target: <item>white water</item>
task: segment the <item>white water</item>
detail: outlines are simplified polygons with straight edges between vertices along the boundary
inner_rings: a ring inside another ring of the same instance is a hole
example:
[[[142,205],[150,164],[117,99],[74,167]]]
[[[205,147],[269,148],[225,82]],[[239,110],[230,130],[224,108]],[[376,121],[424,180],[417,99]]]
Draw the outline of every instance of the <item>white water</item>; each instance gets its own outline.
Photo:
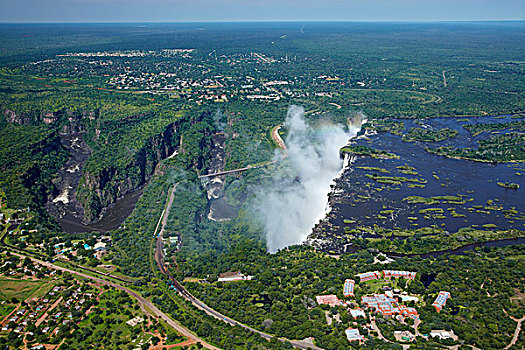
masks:
[[[289,129],[288,135],[285,142],[288,147],[287,174],[274,176],[271,187],[261,190],[257,196],[257,210],[265,225],[268,251],[273,252],[291,245],[303,242],[317,223],[325,217],[327,208],[328,197],[334,178],[342,175],[344,165],[339,154],[340,149],[345,146],[350,138],[355,137],[361,126],[361,120],[347,132],[341,126],[325,123],[314,129],[304,118],[304,109],[293,105],[289,110],[286,121],[286,125]]]

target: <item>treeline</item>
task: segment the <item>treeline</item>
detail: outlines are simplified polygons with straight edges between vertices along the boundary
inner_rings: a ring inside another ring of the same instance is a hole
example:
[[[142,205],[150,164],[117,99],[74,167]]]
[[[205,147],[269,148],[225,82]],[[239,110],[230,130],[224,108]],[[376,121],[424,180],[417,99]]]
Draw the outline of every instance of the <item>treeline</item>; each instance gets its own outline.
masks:
[[[477,149],[469,148],[455,148],[449,147],[427,148],[427,152],[454,158],[459,158],[477,161],[499,163],[525,161],[525,135],[520,133],[512,132],[511,133],[498,135],[485,140],[478,141],[479,146]]]
[[[417,141],[424,142],[437,142],[445,140],[449,138],[454,138],[457,134],[458,131],[446,128],[437,130],[418,128],[410,128],[407,134],[403,135],[402,140],[406,142],[413,142]]]
[[[37,125],[20,126],[16,124],[8,123],[4,118],[0,117],[0,187],[5,191],[8,206],[12,208],[21,209],[28,207],[40,215],[36,220],[49,223],[49,218],[43,205],[49,197],[58,194],[52,180],[59,169],[69,158],[67,150],[62,146],[60,138],[56,129]]]

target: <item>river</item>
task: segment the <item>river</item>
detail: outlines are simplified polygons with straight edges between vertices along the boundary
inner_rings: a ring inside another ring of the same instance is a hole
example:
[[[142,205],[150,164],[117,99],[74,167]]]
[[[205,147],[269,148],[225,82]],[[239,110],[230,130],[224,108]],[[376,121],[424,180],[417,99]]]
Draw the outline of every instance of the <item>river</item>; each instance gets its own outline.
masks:
[[[324,249],[342,251],[345,244],[336,244],[335,237],[352,235],[365,238],[380,238],[376,228],[407,230],[430,226],[443,230],[445,234],[454,233],[463,228],[510,230],[523,230],[525,226],[525,163],[505,163],[497,164],[453,159],[429,153],[425,148],[443,146],[476,148],[478,141],[488,138],[488,133],[472,136],[462,125],[473,123],[499,123],[514,120],[509,116],[494,117],[448,118],[434,118],[421,121],[403,120],[406,133],[412,126],[436,129],[448,128],[458,131],[456,137],[439,142],[406,142],[399,136],[386,132],[371,134],[358,140],[354,144],[387,151],[395,154],[398,159],[378,159],[370,157],[358,157],[337,181],[330,196],[331,212],[315,230],[309,240],[320,238],[321,232],[329,232]],[[383,176],[418,178],[421,182],[404,182],[399,185],[384,185],[367,176],[374,175]],[[458,196],[462,198],[454,204],[440,199],[431,204],[419,203],[412,204],[406,199],[412,196],[428,198],[435,196]],[[509,182],[521,184],[517,190],[500,187],[497,182]],[[402,173],[402,169],[411,169],[414,173],[409,175]],[[406,239],[395,234],[389,239]],[[425,212],[429,208],[436,211]],[[473,241],[467,239],[465,244]]]

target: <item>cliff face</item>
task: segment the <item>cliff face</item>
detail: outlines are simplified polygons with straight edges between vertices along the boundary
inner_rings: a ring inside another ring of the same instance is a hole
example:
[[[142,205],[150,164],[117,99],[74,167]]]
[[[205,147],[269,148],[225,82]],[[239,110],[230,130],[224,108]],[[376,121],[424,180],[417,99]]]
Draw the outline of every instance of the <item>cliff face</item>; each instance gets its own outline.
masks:
[[[40,207],[46,205],[50,214],[57,219],[69,214],[86,224],[95,222],[103,216],[106,209],[127,194],[141,188],[152,177],[159,162],[178,151],[180,156],[187,160],[187,167],[203,168],[207,158],[206,152],[199,153],[208,147],[206,137],[182,139],[182,132],[195,127],[207,117],[206,113],[196,116],[186,116],[166,126],[162,132],[147,139],[141,148],[129,157],[126,164],[111,164],[90,171],[83,167],[92,152],[83,139],[94,141],[93,145],[95,148],[100,134],[99,125],[101,121],[99,111],[88,111],[73,113],[66,110],[51,112],[18,113],[4,109],[1,113],[7,122],[24,125],[45,123],[54,130],[51,137],[37,146],[39,153],[52,155],[60,150],[63,159],[55,164],[57,168],[49,172],[50,178],[39,179],[40,169],[32,168],[23,176],[24,186],[30,190]],[[198,140],[198,144],[193,151],[188,151],[193,144],[186,144],[188,139]],[[35,185],[37,177],[39,186]],[[76,153],[83,153],[77,157]]]
[[[168,126],[161,134],[149,139],[142,149],[132,157],[132,161],[124,167],[111,166],[99,169],[95,172],[85,171],[77,189],[76,194],[78,200],[84,209],[84,216],[85,222],[91,222],[97,219],[103,211],[103,209],[116,202],[117,199],[143,186],[152,176],[158,163],[173,153],[177,147],[179,142],[179,123],[174,123]]]
[[[98,112],[92,111],[84,111],[81,113],[75,113],[65,110],[61,110],[54,112],[48,112],[18,113],[9,109],[4,109],[2,113],[7,122],[22,125],[28,125],[28,124],[41,122],[48,125],[59,122],[62,122],[62,127],[61,132],[66,134],[83,131],[85,130],[85,121],[95,120],[98,116]]]
[[[48,138],[32,145],[31,155],[36,159],[41,159],[47,157],[52,157],[53,161],[46,162],[40,161],[35,161],[25,172],[22,176],[22,182],[25,187],[29,189],[33,198],[34,204],[45,203],[48,198],[57,195],[57,188],[50,180],[54,173],[60,168],[67,158],[67,151],[61,143],[61,139],[58,133],[53,132]]]
[[[132,157],[130,162],[123,167],[108,166],[93,172],[86,170],[83,174],[76,192],[76,198],[84,210],[84,223],[96,221],[103,214],[105,209],[123,196],[140,188],[152,177],[159,162],[167,158],[179,149],[179,152],[184,153],[184,149],[180,149],[182,143],[181,138],[182,132],[192,125],[201,121],[205,115],[195,118],[185,117],[176,122],[170,124],[159,134],[147,140],[146,144]],[[205,155],[194,160],[192,166],[201,167],[204,162]],[[205,141],[204,144],[199,145],[202,150],[208,146]]]

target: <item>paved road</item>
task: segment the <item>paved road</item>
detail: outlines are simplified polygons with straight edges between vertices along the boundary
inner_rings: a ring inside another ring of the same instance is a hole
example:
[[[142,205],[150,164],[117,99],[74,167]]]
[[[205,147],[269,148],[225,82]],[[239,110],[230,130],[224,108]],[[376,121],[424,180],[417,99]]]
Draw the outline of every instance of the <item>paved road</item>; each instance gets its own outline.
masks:
[[[207,314],[217,319],[234,326],[240,326],[252,332],[256,333],[269,340],[274,338],[274,336],[257,330],[228,317],[211,308],[188,292],[171,274],[169,270],[165,267],[163,252],[163,233],[173,201],[176,184],[170,193],[168,192],[169,199],[165,209],[161,215],[155,231],[156,236],[154,257],[160,272],[168,276],[173,285],[184,299],[191,302],[194,306],[203,311]],[[302,341],[279,338],[282,341],[289,341],[295,348],[306,349],[323,350],[322,349],[310,343]],[[156,233],[160,225],[160,230],[158,234]]]
[[[39,264],[55,270],[66,272],[92,280],[98,283],[111,286],[119,290],[125,291],[138,301],[142,309],[151,315],[162,318],[166,323],[178,332],[189,339],[202,344],[205,348],[215,350],[220,350],[220,349],[208,343],[194,335],[191,331],[177,323],[161,311],[150,301],[144,298],[131,289],[113,282],[109,281],[86,274],[37,259],[29,256],[30,259]],[[12,253],[24,258],[28,256],[18,253]]]
[[[263,167],[277,162],[274,160],[255,165],[250,165],[246,167],[225,171],[223,171],[211,174],[199,175],[198,178],[205,178],[218,176],[231,174],[241,172],[248,170]],[[278,144],[280,148],[284,150],[285,154],[284,157],[288,157],[288,152],[287,147],[278,132],[282,126],[281,123],[272,129],[271,136],[274,141]]]

